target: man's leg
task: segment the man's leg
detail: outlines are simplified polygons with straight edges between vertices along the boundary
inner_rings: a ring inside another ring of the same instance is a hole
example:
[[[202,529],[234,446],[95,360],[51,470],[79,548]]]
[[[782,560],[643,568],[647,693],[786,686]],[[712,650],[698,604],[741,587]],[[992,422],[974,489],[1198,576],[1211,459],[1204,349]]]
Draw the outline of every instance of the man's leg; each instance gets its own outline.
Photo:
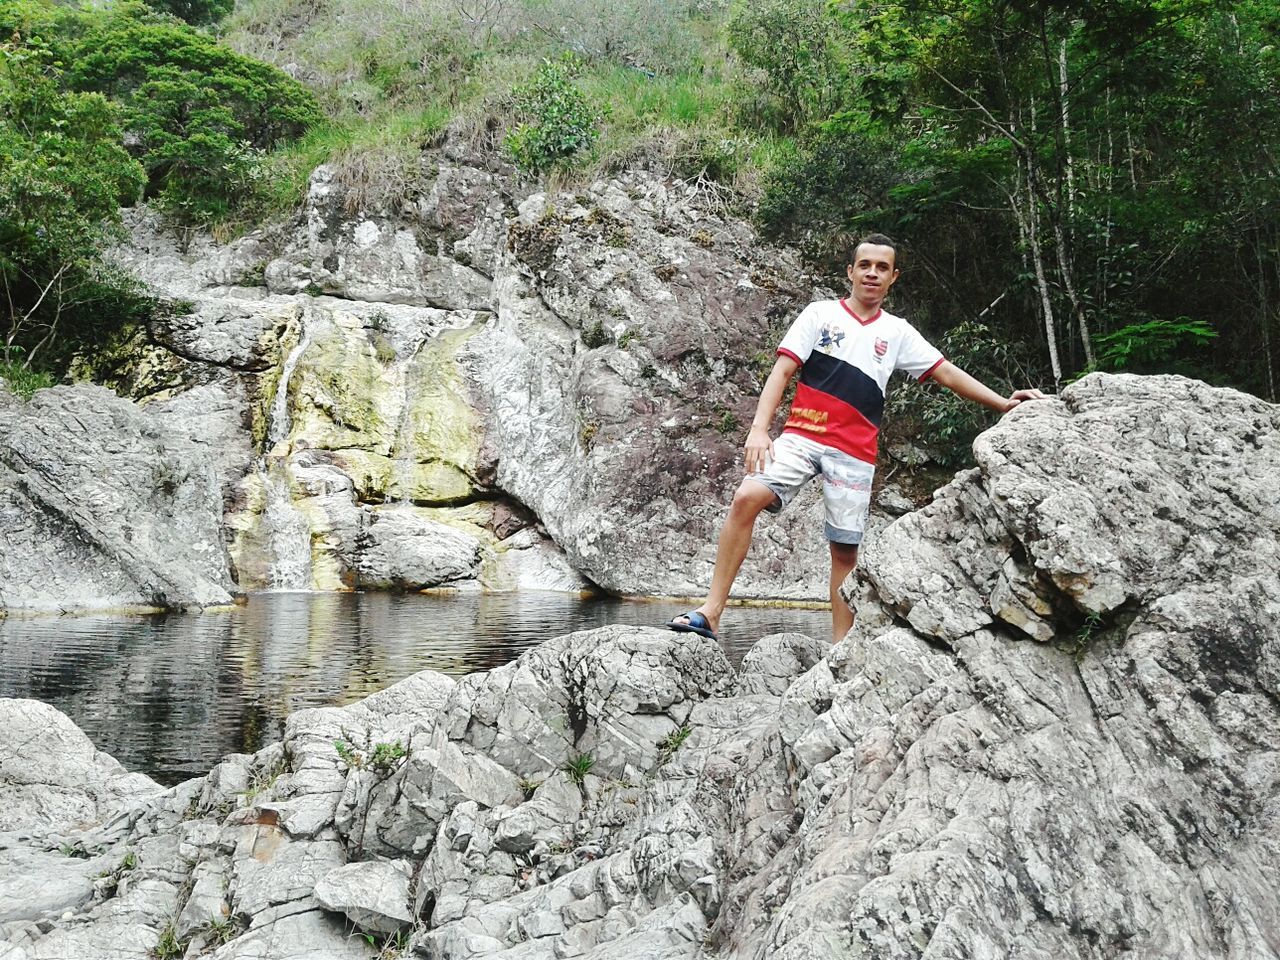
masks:
[[[829,542],[831,558],[830,594],[832,615],[833,643],[839,643],[853,625],[854,619],[853,611],[840,595],[840,586],[857,565],[858,545],[833,542]]]
[[[744,479],[737,490],[720,535],[710,590],[704,602],[696,610],[705,616],[713,632],[718,632],[720,619],[727,602],[732,585],[748,552],[752,539],[754,524],[759,514],[778,499],[776,494],[762,483],[749,479]],[[675,618],[680,622],[685,622],[683,618]]]

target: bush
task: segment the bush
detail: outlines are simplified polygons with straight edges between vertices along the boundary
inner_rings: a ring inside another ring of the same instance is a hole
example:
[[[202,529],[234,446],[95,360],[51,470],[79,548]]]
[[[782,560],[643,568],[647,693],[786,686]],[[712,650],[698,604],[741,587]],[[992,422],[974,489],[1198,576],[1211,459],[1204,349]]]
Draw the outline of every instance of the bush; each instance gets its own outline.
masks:
[[[234,0],[148,0],[148,5],[160,12],[170,14],[194,25],[214,24],[230,13],[234,5]]]
[[[148,193],[182,221],[207,221],[221,216],[247,195],[261,153],[298,136],[322,119],[317,103],[304,88],[281,71],[230,51],[205,33],[134,3],[121,3],[107,13],[73,12],[63,15],[54,43],[66,67],[65,82],[74,91],[99,93],[120,103],[128,142],[148,174]]]
[[[573,55],[567,54],[555,60],[544,60],[528,84],[514,91],[515,109],[519,124],[507,135],[506,146],[517,165],[527,173],[538,173],[566,163],[576,155],[591,148],[599,137],[604,111],[590,103],[573,81],[581,69],[581,62]]]

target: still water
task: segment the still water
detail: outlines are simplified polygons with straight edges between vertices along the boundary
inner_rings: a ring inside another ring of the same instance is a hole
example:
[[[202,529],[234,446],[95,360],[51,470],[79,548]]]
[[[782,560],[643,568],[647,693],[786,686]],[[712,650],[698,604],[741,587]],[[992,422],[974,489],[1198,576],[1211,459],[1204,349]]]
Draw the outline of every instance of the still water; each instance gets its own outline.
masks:
[[[287,714],[306,707],[348,704],[425,668],[456,676],[501,665],[549,637],[610,624],[658,625],[688,608],[684,604],[585,599],[553,593],[440,596],[419,595],[274,593],[253,595],[247,604],[230,610],[195,614],[89,616],[0,620],[0,697],[30,697],[50,703],[73,719],[102,751],[168,785],[206,772],[227,752],[251,752],[281,738]],[[829,613],[821,610],[729,608],[720,632],[730,659],[736,663],[757,639],[773,632],[794,631],[822,638],[829,633]]]

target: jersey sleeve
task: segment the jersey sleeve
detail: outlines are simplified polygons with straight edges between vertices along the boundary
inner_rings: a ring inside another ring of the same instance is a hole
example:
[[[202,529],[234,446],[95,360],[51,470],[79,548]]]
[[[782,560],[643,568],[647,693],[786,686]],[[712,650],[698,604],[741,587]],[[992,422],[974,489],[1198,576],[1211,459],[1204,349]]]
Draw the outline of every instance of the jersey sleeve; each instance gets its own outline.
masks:
[[[929,377],[945,359],[942,353],[930,343],[910,324],[903,323],[903,338],[897,354],[895,369],[904,371],[922,381]]]
[[[795,320],[777,348],[777,354],[789,356],[802,366],[807,361],[818,339],[818,326],[817,321],[818,313],[811,304],[805,308]]]

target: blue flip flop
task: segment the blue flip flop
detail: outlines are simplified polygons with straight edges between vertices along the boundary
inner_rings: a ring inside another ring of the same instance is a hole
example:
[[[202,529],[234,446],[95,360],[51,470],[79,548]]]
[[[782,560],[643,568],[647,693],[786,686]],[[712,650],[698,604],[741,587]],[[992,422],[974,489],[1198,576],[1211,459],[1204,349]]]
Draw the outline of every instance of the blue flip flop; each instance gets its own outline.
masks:
[[[678,618],[674,618],[666,624],[667,628],[677,632],[691,632],[718,641],[717,635],[710,627],[709,622],[703,613],[693,610],[680,616],[688,619],[689,623],[680,623],[676,622]]]

